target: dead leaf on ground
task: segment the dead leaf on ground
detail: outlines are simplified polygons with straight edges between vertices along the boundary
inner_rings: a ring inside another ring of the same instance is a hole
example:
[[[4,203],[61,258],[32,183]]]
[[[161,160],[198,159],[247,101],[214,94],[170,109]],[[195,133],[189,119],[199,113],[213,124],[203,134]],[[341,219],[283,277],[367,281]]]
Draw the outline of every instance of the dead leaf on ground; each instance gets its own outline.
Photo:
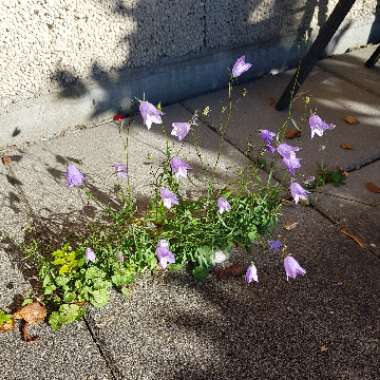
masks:
[[[298,226],[299,223],[296,221],[286,221],[283,226],[286,230],[290,231],[294,229]]]
[[[373,193],[380,193],[380,187],[375,184],[372,182],[368,182],[367,184],[366,182],[366,187],[368,190],[369,191]]]
[[[355,116],[351,115],[346,115],[343,119],[346,123],[350,125],[354,125],[359,124],[359,122],[357,118]]]
[[[241,264],[233,264],[224,268],[215,268],[214,273],[218,279],[225,279],[233,277],[238,277],[242,276],[245,272],[245,268],[246,267]]]
[[[346,150],[353,150],[353,149],[352,145],[348,144],[340,144],[340,148]]]
[[[270,106],[274,106],[276,103],[276,99],[273,97],[269,97],[268,99],[268,103]]]
[[[8,166],[12,163],[12,159],[11,156],[7,155],[3,155],[5,156],[2,156],[2,162],[4,166]]]
[[[23,320],[28,323],[31,324],[37,324],[41,322],[45,319],[47,315],[47,311],[46,307],[42,304],[38,302],[34,302],[32,303],[27,305],[23,307],[14,313],[14,319],[19,320]]]
[[[320,350],[323,354],[323,352],[327,352],[328,351],[328,347],[326,345],[322,345],[320,348]]]
[[[301,136],[301,132],[302,131],[295,129],[291,128],[293,129],[288,129],[286,132],[285,137],[288,139],[293,139]]]
[[[365,246],[365,243],[363,239],[360,237],[351,232],[346,226],[344,226],[340,228],[340,232],[352,240],[359,246],[362,248],[366,247]]]

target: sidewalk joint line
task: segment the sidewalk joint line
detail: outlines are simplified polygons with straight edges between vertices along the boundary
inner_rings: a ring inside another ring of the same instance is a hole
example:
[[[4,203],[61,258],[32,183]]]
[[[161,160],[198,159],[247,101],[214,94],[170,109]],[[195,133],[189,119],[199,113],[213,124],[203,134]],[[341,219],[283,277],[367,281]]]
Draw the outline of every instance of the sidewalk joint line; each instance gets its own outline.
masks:
[[[92,328],[91,324],[87,318],[87,316],[84,316],[83,319],[90,334],[93,340],[93,341],[98,349],[100,355],[104,360],[111,373],[112,377],[114,380],[118,380],[123,378],[123,376],[119,369],[117,368],[116,364],[113,359],[109,357],[109,356],[104,350],[96,337],[96,335]]]

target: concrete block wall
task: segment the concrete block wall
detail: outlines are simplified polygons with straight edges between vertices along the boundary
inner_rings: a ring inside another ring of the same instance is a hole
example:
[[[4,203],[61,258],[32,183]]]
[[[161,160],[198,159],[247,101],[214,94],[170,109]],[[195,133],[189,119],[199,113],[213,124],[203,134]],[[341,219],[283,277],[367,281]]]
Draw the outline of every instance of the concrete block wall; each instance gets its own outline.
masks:
[[[0,130],[0,145],[52,135],[65,128],[84,123],[98,122],[122,107],[128,109],[134,96],[141,96],[144,90],[154,98],[169,102],[224,86],[225,69],[239,54],[247,52],[256,64],[251,76],[257,76],[275,66],[291,65],[303,51],[295,47],[294,40],[315,36],[338,0],[14,0],[0,2]],[[347,47],[365,43],[377,36],[379,27],[376,12],[377,0],[357,0],[347,20],[342,46]],[[28,120],[23,120],[23,130],[14,137],[14,131],[23,119],[23,114],[28,114]],[[49,128],[42,125],[49,122]]]

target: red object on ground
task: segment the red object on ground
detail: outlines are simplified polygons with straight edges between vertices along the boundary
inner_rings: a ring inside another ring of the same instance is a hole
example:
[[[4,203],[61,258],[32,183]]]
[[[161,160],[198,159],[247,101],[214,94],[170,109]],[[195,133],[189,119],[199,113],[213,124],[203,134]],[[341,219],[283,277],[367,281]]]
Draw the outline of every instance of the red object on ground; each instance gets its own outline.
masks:
[[[120,122],[124,120],[125,118],[126,120],[126,116],[121,114],[117,114],[113,116],[113,120],[117,122]]]

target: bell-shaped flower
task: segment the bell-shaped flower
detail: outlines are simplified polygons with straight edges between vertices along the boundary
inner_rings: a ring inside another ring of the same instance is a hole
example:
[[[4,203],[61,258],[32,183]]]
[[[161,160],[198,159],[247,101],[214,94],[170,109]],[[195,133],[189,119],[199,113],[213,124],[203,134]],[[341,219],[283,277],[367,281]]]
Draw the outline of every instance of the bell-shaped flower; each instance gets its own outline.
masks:
[[[300,150],[300,148],[284,143],[278,145],[277,150],[277,151],[280,155],[282,157],[282,161],[288,169],[289,172],[293,175],[295,175],[295,170],[301,167],[300,160],[300,159],[296,157],[296,152]]]
[[[244,56],[240,56],[242,57],[238,58],[234,65],[232,69],[232,77],[235,78],[239,77],[240,76],[247,71],[252,67],[252,64],[248,63],[245,62],[246,57]]]
[[[96,260],[96,256],[95,253],[92,248],[88,247],[85,252],[85,259],[87,263],[92,262],[94,262]]]
[[[167,188],[162,188],[160,191],[160,195],[163,202],[164,206],[165,207],[169,209],[174,205],[180,204],[179,203],[178,196]]]
[[[217,200],[218,213],[222,214],[231,210],[231,206],[228,201],[224,198],[223,197],[219,197]]]
[[[293,257],[289,255],[285,257],[284,262],[284,268],[286,273],[287,279],[288,281],[290,277],[291,278],[294,279],[298,276],[304,276],[306,273],[305,269],[303,269],[300,265]]]
[[[77,168],[74,164],[69,164],[66,171],[65,175],[66,181],[68,188],[79,187],[84,183],[85,177]]]
[[[277,148],[277,152],[279,153],[282,158],[288,158],[293,155],[295,155],[295,152],[299,151],[301,149],[298,147],[292,146],[288,144],[284,143],[280,144],[279,144]]]
[[[307,197],[310,192],[304,189],[301,185],[296,182],[292,182],[290,186],[290,191],[293,198],[296,204],[298,203],[300,199],[303,200],[307,200]]]
[[[335,128],[335,124],[328,124],[317,115],[313,113],[313,115],[309,117],[309,126],[311,130],[311,138],[313,138],[315,134],[319,136],[320,137],[322,137],[324,132],[327,130],[331,130]]]
[[[115,163],[111,166],[114,168],[116,176],[120,178],[124,178],[128,176],[128,168],[126,164],[122,163]]]
[[[150,129],[152,124],[152,123],[157,124],[162,124],[162,120],[161,116],[165,114],[159,110],[152,104],[147,101],[140,101],[139,110],[144,123],[148,129]]]
[[[187,176],[187,171],[192,169],[192,167],[187,163],[183,161],[177,157],[173,157],[170,162],[170,164],[172,171],[177,179],[184,178],[188,177]]]
[[[169,243],[165,240],[160,240],[157,246],[156,251],[156,256],[162,269],[166,269],[169,263],[170,264],[174,264],[175,262],[175,257],[173,253],[169,250]]]
[[[273,147],[272,142],[274,138],[276,135],[275,133],[268,130],[261,130],[259,134],[260,137],[264,142],[266,146],[266,150],[270,152],[270,153],[274,153],[276,150],[277,149]]]
[[[186,122],[175,122],[171,124],[173,128],[171,132],[171,135],[177,137],[178,140],[180,141],[184,140],[187,135],[189,132],[191,127],[190,123]]]
[[[281,241],[277,240],[269,240],[268,242],[270,249],[271,249],[275,252],[277,252],[281,249],[283,245]]]
[[[247,270],[244,277],[246,282],[249,284],[250,283],[253,281],[258,282],[258,277],[257,270],[256,266],[252,263],[247,269]]]
[[[295,170],[300,168],[301,166],[300,159],[296,157],[295,153],[291,153],[289,157],[285,158],[282,159],[282,161],[287,168],[290,174],[294,176],[295,174]]]

